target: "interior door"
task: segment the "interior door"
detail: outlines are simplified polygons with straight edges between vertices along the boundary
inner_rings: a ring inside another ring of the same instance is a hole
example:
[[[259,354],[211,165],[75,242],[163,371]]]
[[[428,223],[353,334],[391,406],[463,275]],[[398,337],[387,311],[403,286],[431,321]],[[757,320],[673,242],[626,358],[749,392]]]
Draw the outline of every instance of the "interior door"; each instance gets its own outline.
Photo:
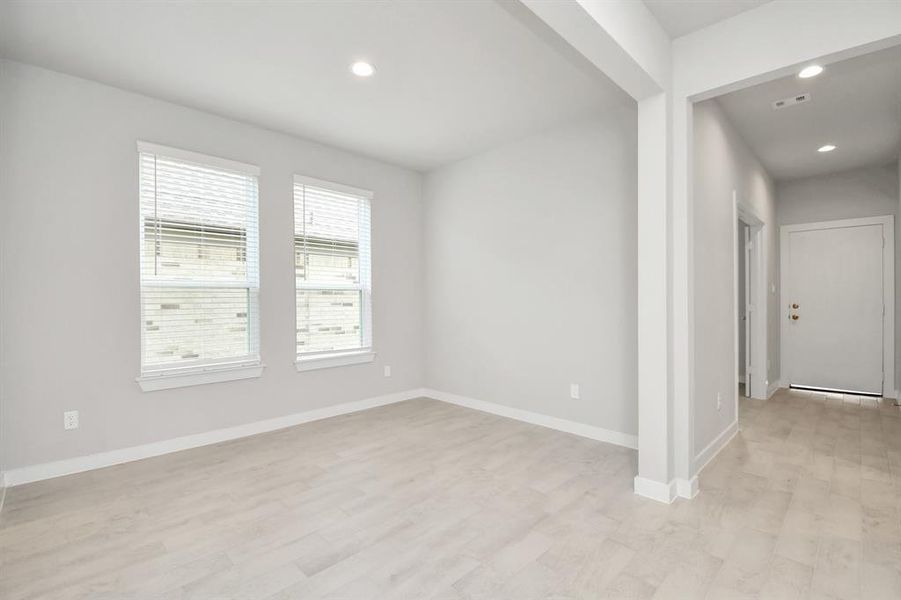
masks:
[[[751,290],[752,279],[751,274],[751,256],[752,248],[750,227],[743,224],[744,246],[742,259],[744,263],[743,274],[744,280],[743,284],[744,298],[744,320],[742,324],[744,329],[744,360],[745,388],[744,392],[746,397],[752,397],[752,378],[751,341],[753,310],[751,302],[753,297]]]
[[[883,366],[883,238],[882,225],[874,224],[789,232],[789,276],[787,280],[788,356],[790,385],[882,394]]]

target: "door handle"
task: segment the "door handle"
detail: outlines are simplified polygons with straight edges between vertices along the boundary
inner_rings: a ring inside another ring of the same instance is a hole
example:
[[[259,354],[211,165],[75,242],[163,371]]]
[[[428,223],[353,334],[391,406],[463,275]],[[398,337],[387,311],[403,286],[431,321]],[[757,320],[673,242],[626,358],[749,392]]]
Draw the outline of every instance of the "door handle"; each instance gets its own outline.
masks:
[[[798,316],[800,315],[795,314],[791,315],[791,319],[796,321],[797,320],[801,317]]]
[[[793,303],[792,305],[792,309],[798,309],[799,307],[800,306],[796,303]]]

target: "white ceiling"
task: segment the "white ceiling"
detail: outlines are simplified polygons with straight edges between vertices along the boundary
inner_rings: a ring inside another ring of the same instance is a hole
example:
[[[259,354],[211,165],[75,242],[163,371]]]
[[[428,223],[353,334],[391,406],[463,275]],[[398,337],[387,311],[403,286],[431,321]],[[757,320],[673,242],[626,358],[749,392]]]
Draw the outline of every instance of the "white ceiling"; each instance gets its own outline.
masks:
[[[415,169],[426,170],[521,136],[631,100],[610,81],[555,42],[548,30],[517,3],[437,1],[426,2],[376,1],[330,2],[30,2],[13,0],[0,6],[0,55],[356,151]],[[349,63],[359,59],[371,60],[378,70],[375,76],[364,81],[349,74]]]
[[[766,3],[771,0],[644,0],[646,5],[661,25],[673,39],[698,30]]]
[[[801,79],[796,76],[786,77],[721,96],[718,100],[730,120],[773,178],[779,180],[793,179],[867,166],[882,166],[897,159],[901,145],[901,46],[828,65],[823,73],[811,79]],[[774,101],[805,92],[811,93],[811,101],[774,111],[770,105]],[[828,143],[836,144],[837,149],[829,153],[818,153],[817,148]]]

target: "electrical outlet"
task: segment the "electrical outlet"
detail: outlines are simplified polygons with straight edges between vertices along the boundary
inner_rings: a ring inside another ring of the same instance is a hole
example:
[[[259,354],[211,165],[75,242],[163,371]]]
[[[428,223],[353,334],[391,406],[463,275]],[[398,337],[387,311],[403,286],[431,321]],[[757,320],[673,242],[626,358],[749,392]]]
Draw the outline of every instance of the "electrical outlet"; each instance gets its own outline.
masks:
[[[384,368],[384,376],[387,377],[391,377],[391,366],[389,365],[385,365]]]
[[[570,383],[570,395],[571,399],[580,399],[580,388],[579,384],[575,383]]]
[[[75,411],[68,411],[64,412],[64,429],[66,430],[77,429],[79,426],[79,414],[77,410]]]
[[[722,395],[719,391],[717,394],[716,401],[716,407],[717,411],[721,411],[722,407]]]

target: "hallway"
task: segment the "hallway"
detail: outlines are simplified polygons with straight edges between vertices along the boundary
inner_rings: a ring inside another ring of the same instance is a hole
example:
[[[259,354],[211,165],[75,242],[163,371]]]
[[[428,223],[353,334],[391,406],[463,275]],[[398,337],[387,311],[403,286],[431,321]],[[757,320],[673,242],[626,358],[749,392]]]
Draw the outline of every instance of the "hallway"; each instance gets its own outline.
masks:
[[[740,399],[740,432],[701,476],[701,492],[695,502],[682,506],[702,522],[707,521],[744,538],[744,543],[734,544],[717,574],[709,597],[741,597],[901,598],[901,412],[889,401],[795,390],[780,390],[768,402]]]

